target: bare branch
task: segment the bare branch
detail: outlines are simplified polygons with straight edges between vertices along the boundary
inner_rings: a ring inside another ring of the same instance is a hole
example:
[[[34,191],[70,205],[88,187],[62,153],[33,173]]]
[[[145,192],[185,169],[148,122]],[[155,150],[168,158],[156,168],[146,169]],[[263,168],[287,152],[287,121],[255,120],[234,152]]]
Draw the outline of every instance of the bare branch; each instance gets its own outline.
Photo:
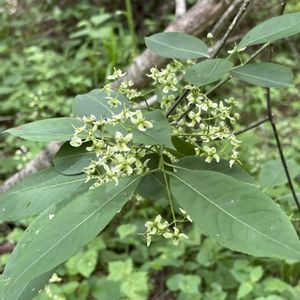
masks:
[[[249,5],[250,1],[251,0],[244,0],[237,14],[228,28],[222,39],[220,44],[212,56],[214,58],[218,55],[225,44],[228,38],[235,28],[242,16],[246,11]]]
[[[235,132],[235,135],[239,135],[244,133],[257,127],[258,127],[263,124],[269,121],[269,117],[267,117],[263,119],[254,123],[243,129],[239,131]]]
[[[288,185],[291,191],[294,200],[296,204],[299,211],[300,211],[300,203],[296,193],[295,190],[290,174],[284,154],[282,145],[280,139],[276,124],[274,118],[272,108],[271,94],[271,90],[270,88],[266,88],[266,107],[267,113],[272,129],[281,161],[283,167],[285,172],[288,183]],[[287,0],[282,0],[279,15],[283,15],[287,2]],[[269,62],[272,58],[273,45],[271,44],[270,44],[269,49]]]
[[[238,7],[239,7],[243,0],[235,0],[227,9],[216,23],[211,31],[214,37],[215,36],[220,32],[222,32],[224,28],[224,24],[226,24],[228,19],[232,19],[230,18],[235,14],[237,6]]]

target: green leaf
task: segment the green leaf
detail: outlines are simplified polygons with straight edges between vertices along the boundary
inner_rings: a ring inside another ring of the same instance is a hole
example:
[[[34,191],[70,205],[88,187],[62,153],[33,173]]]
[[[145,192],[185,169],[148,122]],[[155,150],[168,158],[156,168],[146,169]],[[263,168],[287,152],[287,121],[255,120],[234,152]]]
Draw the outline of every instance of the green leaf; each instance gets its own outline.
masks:
[[[122,104],[115,108],[110,106],[108,103],[107,95],[103,90],[95,89],[88,93],[76,96],[73,102],[72,109],[73,114],[77,117],[90,116],[92,113],[98,119],[103,118],[110,117],[115,114],[117,114],[121,112],[123,108]],[[128,100],[122,95],[116,92],[112,92],[111,97],[116,97],[122,103],[126,105],[130,105],[129,104]]]
[[[137,129],[135,125],[131,127],[133,136],[132,142],[136,144],[161,145],[167,146],[172,149],[174,149],[171,138],[172,130],[170,125],[168,121],[162,112],[162,111],[158,109],[150,112],[144,110],[143,114],[147,121],[151,122],[153,126],[152,128],[148,128],[144,132]]]
[[[166,194],[166,188],[163,173],[161,172],[153,172],[149,174],[148,174],[142,178],[138,186],[137,187],[136,192],[146,199],[150,199],[155,200],[163,198]],[[159,156],[156,154],[150,154],[145,157],[145,159],[151,159],[148,163],[148,167],[152,170],[158,168],[159,164]]]
[[[193,275],[176,274],[167,279],[167,286],[171,291],[175,291],[179,290],[185,293],[190,294],[195,294],[199,293],[199,287],[201,282],[201,278],[199,276]]]
[[[150,199],[155,200],[163,198],[166,194],[166,188],[163,175],[161,172],[153,172],[143,177],[140,182],[137,188],[136,192],[146,199]]]
[[[267,292],[273,292],[282,293],[290,288],[290,287],[287,283],[282,280],[278,278],[272,278],[270,277],[265,280],[264,281],[264,291]]]
[[[199,39],[193,36],[180,32],[164,32],[162,33],[158,33],[151,36],[145,38],[145,42],[148,49],[149,49],[156,54],[163,57],[182,59],[192,59],[202,57],[209,57],[207,45]]]
[[[69,275],[73,275],[80,274],[86,278],[88,278],[92,273],[95,269],[97,264],[97,251],[95,250],[89,250],[85,251],[81,251],[77,253],[77,254],[73,256],[64,264],[67,270],[68,274]]]
[[[219,250],[222,249],[220,245],[213,240],[211,239],[205,239],[202,244],[196,257],[197,262],[202,266],[208,267],[212,265],[216,262],[216,258]]]
[[[230,71],[233,66],[231,62],[225,59],[208,59],[192,66],[186,71],[185,78],[186,81],[196,86],[203,86],[214,82],[220,79]]]
[[[3,131],[13,135],[27,140],[36,141],[43,141],[47,142],[54,141],[66,141],[70,140],[73,136],[74,130],[73,126],[80,127],[84,124],[79,120],[74,118],[66,117],[57,118],[47,119],[41,120],[26,124],[13,128]]]
[[[112,281],[121,281],[128,277],[133,271],[133,264],[131,259],[129,257],[127,260],[121,261],[117,261],[109,262],[108,266],[109,272],[109,274],[107,278],[108,279]]]
[[[286,184],[287,180],[284,169],[280,160],[270,160],[263,165],[259,173],[258,178],[262,188],[265,190],[268,188]],[[300,166],[298,163],[291,159],[292,160],[287,160],[287,165],[290,172],[290,175],[292,179],[300,175]]]
[[[243,38],[238,45],[239,49],[247,46],[259,44],[267,42],[271,42],[279,39],[288,37],[296,34],[300,32],[300,11],[295,13],[287,14],[281,16],[277,16],[267,20],[250,30]]]
[[[172,136],[172,142],[174,146],[178,152],[179,153],[185,155],[195,155],[195,153],[194,146],[191,144],[175,136]]]
[[[92,295],[95,299],[100,300],[120,300],[121,298],[120,283],[107,280],[105,277],[100,277],[102,278],[97,277],[93,277],[90,279],[92,290]]]
[[[257,266],[252,268],[249,274],[250,280],[253,284],[254,283],[258,281],[262,278],[264,271],[262,267],[261,266]]]
[[[210,236],[226,247],[252,255],[265,257],[270,256],[299,260],[300,258],[300,243],[297,234],[294,229],[288,218],[272,200],[263,194],[260,190],[255,187],[226,175],[212,171],[188,170],[181,170],[172,174],[170,183],[172,194],[182,208],[186,210],[191,217],[195,225],[205,234]]]
[[[139,271],[141,272],[134,272],[129,275],[121,284],[121,291],[124,295],[126,300],[127,299],[147,299],[148,289],[148,283],[147,272],[143,271]]]
[[[250,282],[245,281],[245,282],[242,283],[239,287],[237,295],[237,299],[239,299],[243,298],[249,294],[250,293],[251,293],[254,287],[253,286]]]
[[[281,65],[270,63],[254,63],[250,64],[247,64],[243,66],[235,68],[230,72],[233,76],[241,80],[254,85],[264,87],[275,87],[280,88],[285,87],[289,87],[293,86],[293,75],[290,69]]]
[[[210,163],[205,162],[205,158],[197,156],[187,156],[176,163],[177,166],[191,170],[202,170],[213,171],[222,173],[249,184],[255,186],[259,187],[259,185],[247,172],[242,169],[239,165],[235,164],[230,168],[229,165],[229,161],[221,159],[219,163],[214,161]]]
[[[0,294],[1,299],[5,299],[10,300],[10,299],[15,300],[32,300],[38,293],[41,288],[47,283],[51,276],[53,272],[54,271],[51,271],[44,274],[43,274],[27,283],[23,286],[19,288],[11,290],[10,292],[5,294],[5,296]]]
[[[56,204],[77,193],[85,191],[88,189],[89,185],[84,183],[86,179],[86,175],[64,176],[52,168],[49,169],[38,172],[26,178],[16,186],[0,197],[0,219],[2,222],[7,221],[13,221],[37,215],[45,210],[51,205]]]
[[[203,299],[201,294],[199,293],[188,293],[180,292],[178,295],[178,296],[177,300],[199,300]],[[221,298],[217,298],[219,299],[221,300]],[[207,297],[206,299],[208,299]],[[215,297],[214,299],[216,299]]]
[[[121,224],[117,229],[117,231],[119,235],[120,239],[122,239],[122,240],[135,233],[137,230],[138,229],[136,225],[134,224]]]
[[[4,271],[5,277],[10,279],[6,290],[12,290],[48,271],[57,266],[73,255],[94,238],[108,223],[113,217],[132,196],[135,189],[141,177],[129,177],[120,180],[118,186],[113,183],[104,184],[98,188],[89,191],[70,201],[61,205],[52,206],[38,217],[28,228],[11,255]]]
[[[71,146],[69,142],[67,142],[62,145],[60,149],[56,154],[53,160],[53,164],[55,169],[59,172],[66,175],[71,175],[83,173],[83,169],[88,166],[91,160],[96,159],[96,154],[93,152],[89,152],[85,149],[90,145],[86,143],[76,148]]]

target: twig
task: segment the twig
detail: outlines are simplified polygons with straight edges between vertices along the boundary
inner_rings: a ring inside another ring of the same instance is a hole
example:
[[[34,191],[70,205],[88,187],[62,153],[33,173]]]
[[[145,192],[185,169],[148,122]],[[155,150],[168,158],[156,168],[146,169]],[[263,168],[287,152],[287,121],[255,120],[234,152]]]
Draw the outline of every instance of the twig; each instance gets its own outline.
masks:
[[[223,37],[219,46],[216,50],[212,56],[212,58],[215,58],[219,54],[226,42],[228,38],[235,28],[243,14],[244,14],[248,7],[250,2],[250,0],[244,0],[237,14],[228,28],[226,32]]]
[[[214,37],[220,31],[222,31],[224,27],[224,25],[227,21],[229,19],[233,16],[232,15],[237,7],[241,4],[243,0],[235,0],[227,9],[218,21],[214,26],[211,32],[213,35]]]
[[[272,112],[270,87],[266,89],[266,94],[267,110],[268,116],[273,132],[276,142],[282,165],[284,169],[288,183],[290,189],[295,202],[299,211],[300,211],[300,204],[297,196],[295,190],[289,171],[283,151],[282,145],[279,136]]]
[[[282,15],[283,14],[287,4],[287,0],[281,0],[281,7],[279,13],[279,15]]]
[[[268,42],[266,43],[260,47],[257,51],[252,54],[242,65],[244,65],[252,61],[262,52],[271,44]]]
[[[166,116],[167,118],[174,112],[177,107],[185,97],[189,94],[189,90],[185,90],[176,100],[172,105],[168,111],[167,110]]]
[[[269,121],[269,117],[267,117],[263,119],[252,124],[245,128],[241,130],[236,132],[235,135],[239,135],[244,133],[261,125]]]
[[[221,41],[214,53],[213,53],[211,57],[213,58],[217,57],[217,56],[226,43],[226,42],[238,23],[241,17],[245,12],[250,2],[250,0],[244,0],[243,3],[234,19],[228,28]],[[189,90],[185,90],[177,99],[170,108],[166,114],[166,117],[168,117],[174,112],[177,107],[185,98],[189,93]],[[190,107],[191,111],[192,107]],[[180,119],[182,118],[181,116]]]
[[[275,138],[278,151],[280,156],[281,162],[285,172],[288,183],[290,189],[295,202],[299,211],[300,211],[300,205],[290,174],[286,161],[284,154],[282,145],[279,136],[272,110],[271,96],[271,92],[270,88],[266,88],[266,98],[267,114],[272,128],[273,134]],[[286,6],[287,2],[286,0],[282,0],[281,5],[280,13],[278,14],[282,15]],[[269,49],[269,60],[271,60],[272,56],[272,44],[270,44]]]

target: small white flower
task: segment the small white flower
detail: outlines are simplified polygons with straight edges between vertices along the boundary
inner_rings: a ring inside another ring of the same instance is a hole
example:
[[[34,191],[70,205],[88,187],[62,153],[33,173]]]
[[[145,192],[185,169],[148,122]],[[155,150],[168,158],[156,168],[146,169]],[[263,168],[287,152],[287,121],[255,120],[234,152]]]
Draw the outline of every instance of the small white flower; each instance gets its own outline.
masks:
[[[209,39],[213,39],[213,35],[210,31],[207,35],[208,40]]]
[[[190,216],[188,215],[186,211],[181,208],[179,208],[180,211],[185,218],[190,222],[192,222],[192,220]]]
[[[131,122],[136,125],[137,125],[138,130],[142,131],[146,131],[147,128],[152,128],[153,126],[153,124],[149,121],[146,120],[142,114],[142,113],[139,109],[137,112],[136,110],[136,114],[135,118],[133,117],[131,117]]]
[[[130,148],[126,145],[132,140],[133,136],[132,133],[131,133],[128,134],[124,137],[121,132],[117,131],[115,134],[116,148],[115,146],[116,151],[126,152],[130,151]]]
[[[204,160],[209,163],[214,159],[218,162],[220,161],[220,157],[218,155],[215,147],[212,147],[204,146],[203,149],[205,153],[207,156],[208,157]]]
[[[116,80],[126,75],[126,72],[122,73],[122,71],[118,69],[114,68],[114,73],[111,75],[107,76],[107,79],[111,81],[112,80]]]
[[[111,107],[116,108],[122,103],[116,98],[114,97],[107,96],[106,99],[108,99],[108,103]]]
[[[48,216],[49,220],[52,220],[53,219],[55,215],[53,214],[49,214]]]
[[[74,147],[79,147],[81,146],[83,142],[81,138],[77,136],[74,136],[70,142],[70,145]]]
[[[201,121],[200,111],[199,110],[196,114],[194,111],[190,111],[192,112],[189,112],[188,116],[190,119],[191,120],[190,123],[186,124],[190,127],[193,127]]]

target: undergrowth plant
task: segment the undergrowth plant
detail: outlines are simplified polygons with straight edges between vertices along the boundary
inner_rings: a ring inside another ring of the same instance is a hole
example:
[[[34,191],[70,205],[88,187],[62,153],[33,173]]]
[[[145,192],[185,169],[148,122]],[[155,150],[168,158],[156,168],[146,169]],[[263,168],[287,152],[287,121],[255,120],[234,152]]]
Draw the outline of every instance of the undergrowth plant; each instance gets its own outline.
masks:
[[[31,141],[60,141],[64,143],[54,158],[52,167],[29,177],[1,197],[0,220],[6,222],[37,216],[24,233],[7,262],[1,281],[2,299],[31,299],[53,274],[55,268],[79,251],[97,236],[128,201],[158,200],[164,199],[169,208],[172,218],[168,219],[159,212],[154,220],[145,220],[145,230],[142,234],[148,246],[156,238],[164,238],[176,245],[189,238],[185,231],[185,224],[191,223],[203,233],[227,248],[258,257],[274,257],[298,261],[300,257],[300,242],[288,216],[262,191],[258,183],[246,173],[239,158],[239,147],[241,147],[235,125],[239,118],[238,101],[232,97],[225,99],[215,99],[213,91],[232,78],[267,89],[267,103],[270,103],[270,88],[285,88],[293,85],[293,75],[287,67],[269,62],[253,63],[253,59],[277,40],[291,36],[300,32],[300,12],[275,17],[260,24],[247,33],[225,58],[216,58],[246,7],[247,0],[244,5],[213,54],[209,54],[207,45],[198,38],[179,32],[162,32],[146,38],[146,46],[157,54],[174,60],[163,69],[152,68],[148,75],[153,81],[153,91],[145,93],[135,89],[132,81],[121,81],[125,73],[118,69],[108,77],[104,87],[76,97],[72,107],[73,116],[41,120],[16,127],[5,131],[11,134]],[[239,54],[247,47],[263,44],[249,59],[242,61]],[[155,110],[146,100],[152,93],[157,95],[158,104]],[[270,106],[268,106],[268,120],[274,127]],[[117,88],[114,83],[117,79],[120,83]]]

